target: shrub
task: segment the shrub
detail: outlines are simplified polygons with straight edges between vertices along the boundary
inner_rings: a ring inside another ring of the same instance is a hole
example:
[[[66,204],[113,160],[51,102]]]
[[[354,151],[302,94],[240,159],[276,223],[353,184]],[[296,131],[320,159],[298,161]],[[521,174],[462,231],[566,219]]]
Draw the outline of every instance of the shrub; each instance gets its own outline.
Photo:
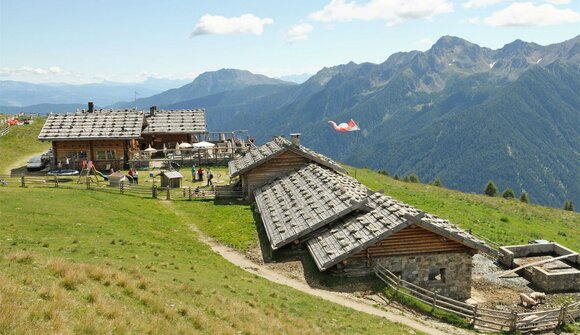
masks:
[[[575,209],[573,204],[571,200],[566,200],[564,203],[563,209],[567,211],[574,211]]]
[[[491,180],[489,180],[484,189],[484,194],[488,196],[493,197],[497,196],[498,192],[499,192],[497,187],[493,181]]]
[[[527,192],[523,191],[522,192],[520,197],[520,201],[525,203],[529,203],[529,200]]]
[[[439,176],[437,176],[431,184],[434,186],[439,187],[443,187],[443,184]]]
[[[406,178],[408,182],[417,183],[421,183],[421,182],[419,178],[415,173],[412,173],[407,177]]]
[[[515,198],[515,195],[512,189],[508,188],[506,188],[502,194],[502,197],[506,199],[511,199]]]

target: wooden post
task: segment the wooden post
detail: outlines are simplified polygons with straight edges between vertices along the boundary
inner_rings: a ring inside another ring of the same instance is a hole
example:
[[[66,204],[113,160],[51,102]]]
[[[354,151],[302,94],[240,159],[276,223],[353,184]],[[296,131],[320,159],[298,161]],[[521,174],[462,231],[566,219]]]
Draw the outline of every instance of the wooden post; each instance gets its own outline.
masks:
[[[152,198],[157,198],[157,189],[155,185],[152,185]]]
[[[433,305],[433,309],[435,309],[437,301],[437,292],[434,292],[434,295],[432,301]]]
[[[170,188],[167,188],[166,200],[171,200],[170,195]]]
[[[21,175],[21,187],[25,188],[26,186],[25,179],[25,175],[23,172]]]
[[[59,180],[58,175],[55,175],[55,187],[57,187],[58,189],[59,185]]]
[[[559,327],[564,323],[566,314],[566,306],[562,306],[559,313],[557,327]]]
[[[512,332],[516,330],[517,323],[517,319],[518,315],[517,312],[513,311],[511,313],[511,318],[512,318],[510,327],[510,331],[512,331]]]
[[[87,189],[90,190],[90,181],[91,181],[89,177],[88,176],[85,180]]]
[[[190,201],[192,200],[191,185],[188,189],[188,200]]]
[[[472,324],[474,327],[477,319],[477,317],[478,305],[476,305],[478,304],[474,305],[473,312],[473,319]]]
[[[124,181],[121,181],[119,185],[120,187],[120,193],[123,194],[124,194]]]

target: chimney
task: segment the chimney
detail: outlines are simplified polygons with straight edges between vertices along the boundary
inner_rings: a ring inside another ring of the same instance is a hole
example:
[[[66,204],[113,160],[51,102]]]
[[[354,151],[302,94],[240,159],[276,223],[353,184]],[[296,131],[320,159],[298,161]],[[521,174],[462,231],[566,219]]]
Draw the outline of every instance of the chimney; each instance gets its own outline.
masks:
[[[299,133],[291,133],[290,136],[292,145],[299,146],[300,144],[300,138],[301,134]]]
[[[150,106],[150,115],[151,117],[155,116],[157,109],[157,107],[156,106],[152,106],[151,108]]]
[[[93,113],[94,111],[94,106],[93,102],[88,102],[88,113]]]

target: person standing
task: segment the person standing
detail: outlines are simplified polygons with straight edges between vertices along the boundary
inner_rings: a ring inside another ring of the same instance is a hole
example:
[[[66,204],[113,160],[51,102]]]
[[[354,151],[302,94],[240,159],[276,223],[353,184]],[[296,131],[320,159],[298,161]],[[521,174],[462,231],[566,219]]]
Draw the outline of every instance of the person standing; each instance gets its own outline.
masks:
[[[192,182],[195,182],[196,180],[196,169],[195,164],[192,164],[191,170],[192,176]]]
[[[212,181],[213,177],[213,173],[212,173],[211,169],[208,169],[207,176],[207,185],[205,186],[213,186],[213,182]]]
[[[70,169],[70,160],[68,156],[67,156],[65,160],[65,163],[66,169]]]
[[[204,171],[202,167],[200,167],[197,172],[198,174],[198,179],[199,181],[203,181],[203,177]]]

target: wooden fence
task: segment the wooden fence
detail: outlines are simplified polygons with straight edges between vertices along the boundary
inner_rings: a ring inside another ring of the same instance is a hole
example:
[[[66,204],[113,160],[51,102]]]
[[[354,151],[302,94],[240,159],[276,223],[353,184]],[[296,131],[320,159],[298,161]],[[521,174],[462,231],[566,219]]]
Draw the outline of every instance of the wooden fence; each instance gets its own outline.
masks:
[[[96,182],[94,178],[90,178],[74,176],[67,177],[43,176],[16,176],[0,175],[0,187],[44,187],[89,190],[149,198],[157,198],[167,200],[191,200],[195,198],[211,198],[215,197],[215,187],[201,189],[197,192],[190,187],[176,188],[171,188],[161,187],[157,185],[148,185],[125,182],[121,182],[118,186],[110,186],[109,182],[103,181]]]
[[[0,125],[0,137],[7,135],[10,131],[10,127],[6,125]]]
[[[571,322],[580,317],[580,302],[576,302],[560,308],[552,310],[523,313],[518,313],[514,311],[509,312],[483,308],[442,296],[401,279],[381,265],[377,265],[375,272],[376,276],[384,282],[395,292],[395,295],[403,295],[420,301],[435,308],[457,315],[473,325],[477,329],[484,331],[498,332],[499,331],[514,331],[518,330],[524,332],[555,329],[561,326],[563,322]]]

